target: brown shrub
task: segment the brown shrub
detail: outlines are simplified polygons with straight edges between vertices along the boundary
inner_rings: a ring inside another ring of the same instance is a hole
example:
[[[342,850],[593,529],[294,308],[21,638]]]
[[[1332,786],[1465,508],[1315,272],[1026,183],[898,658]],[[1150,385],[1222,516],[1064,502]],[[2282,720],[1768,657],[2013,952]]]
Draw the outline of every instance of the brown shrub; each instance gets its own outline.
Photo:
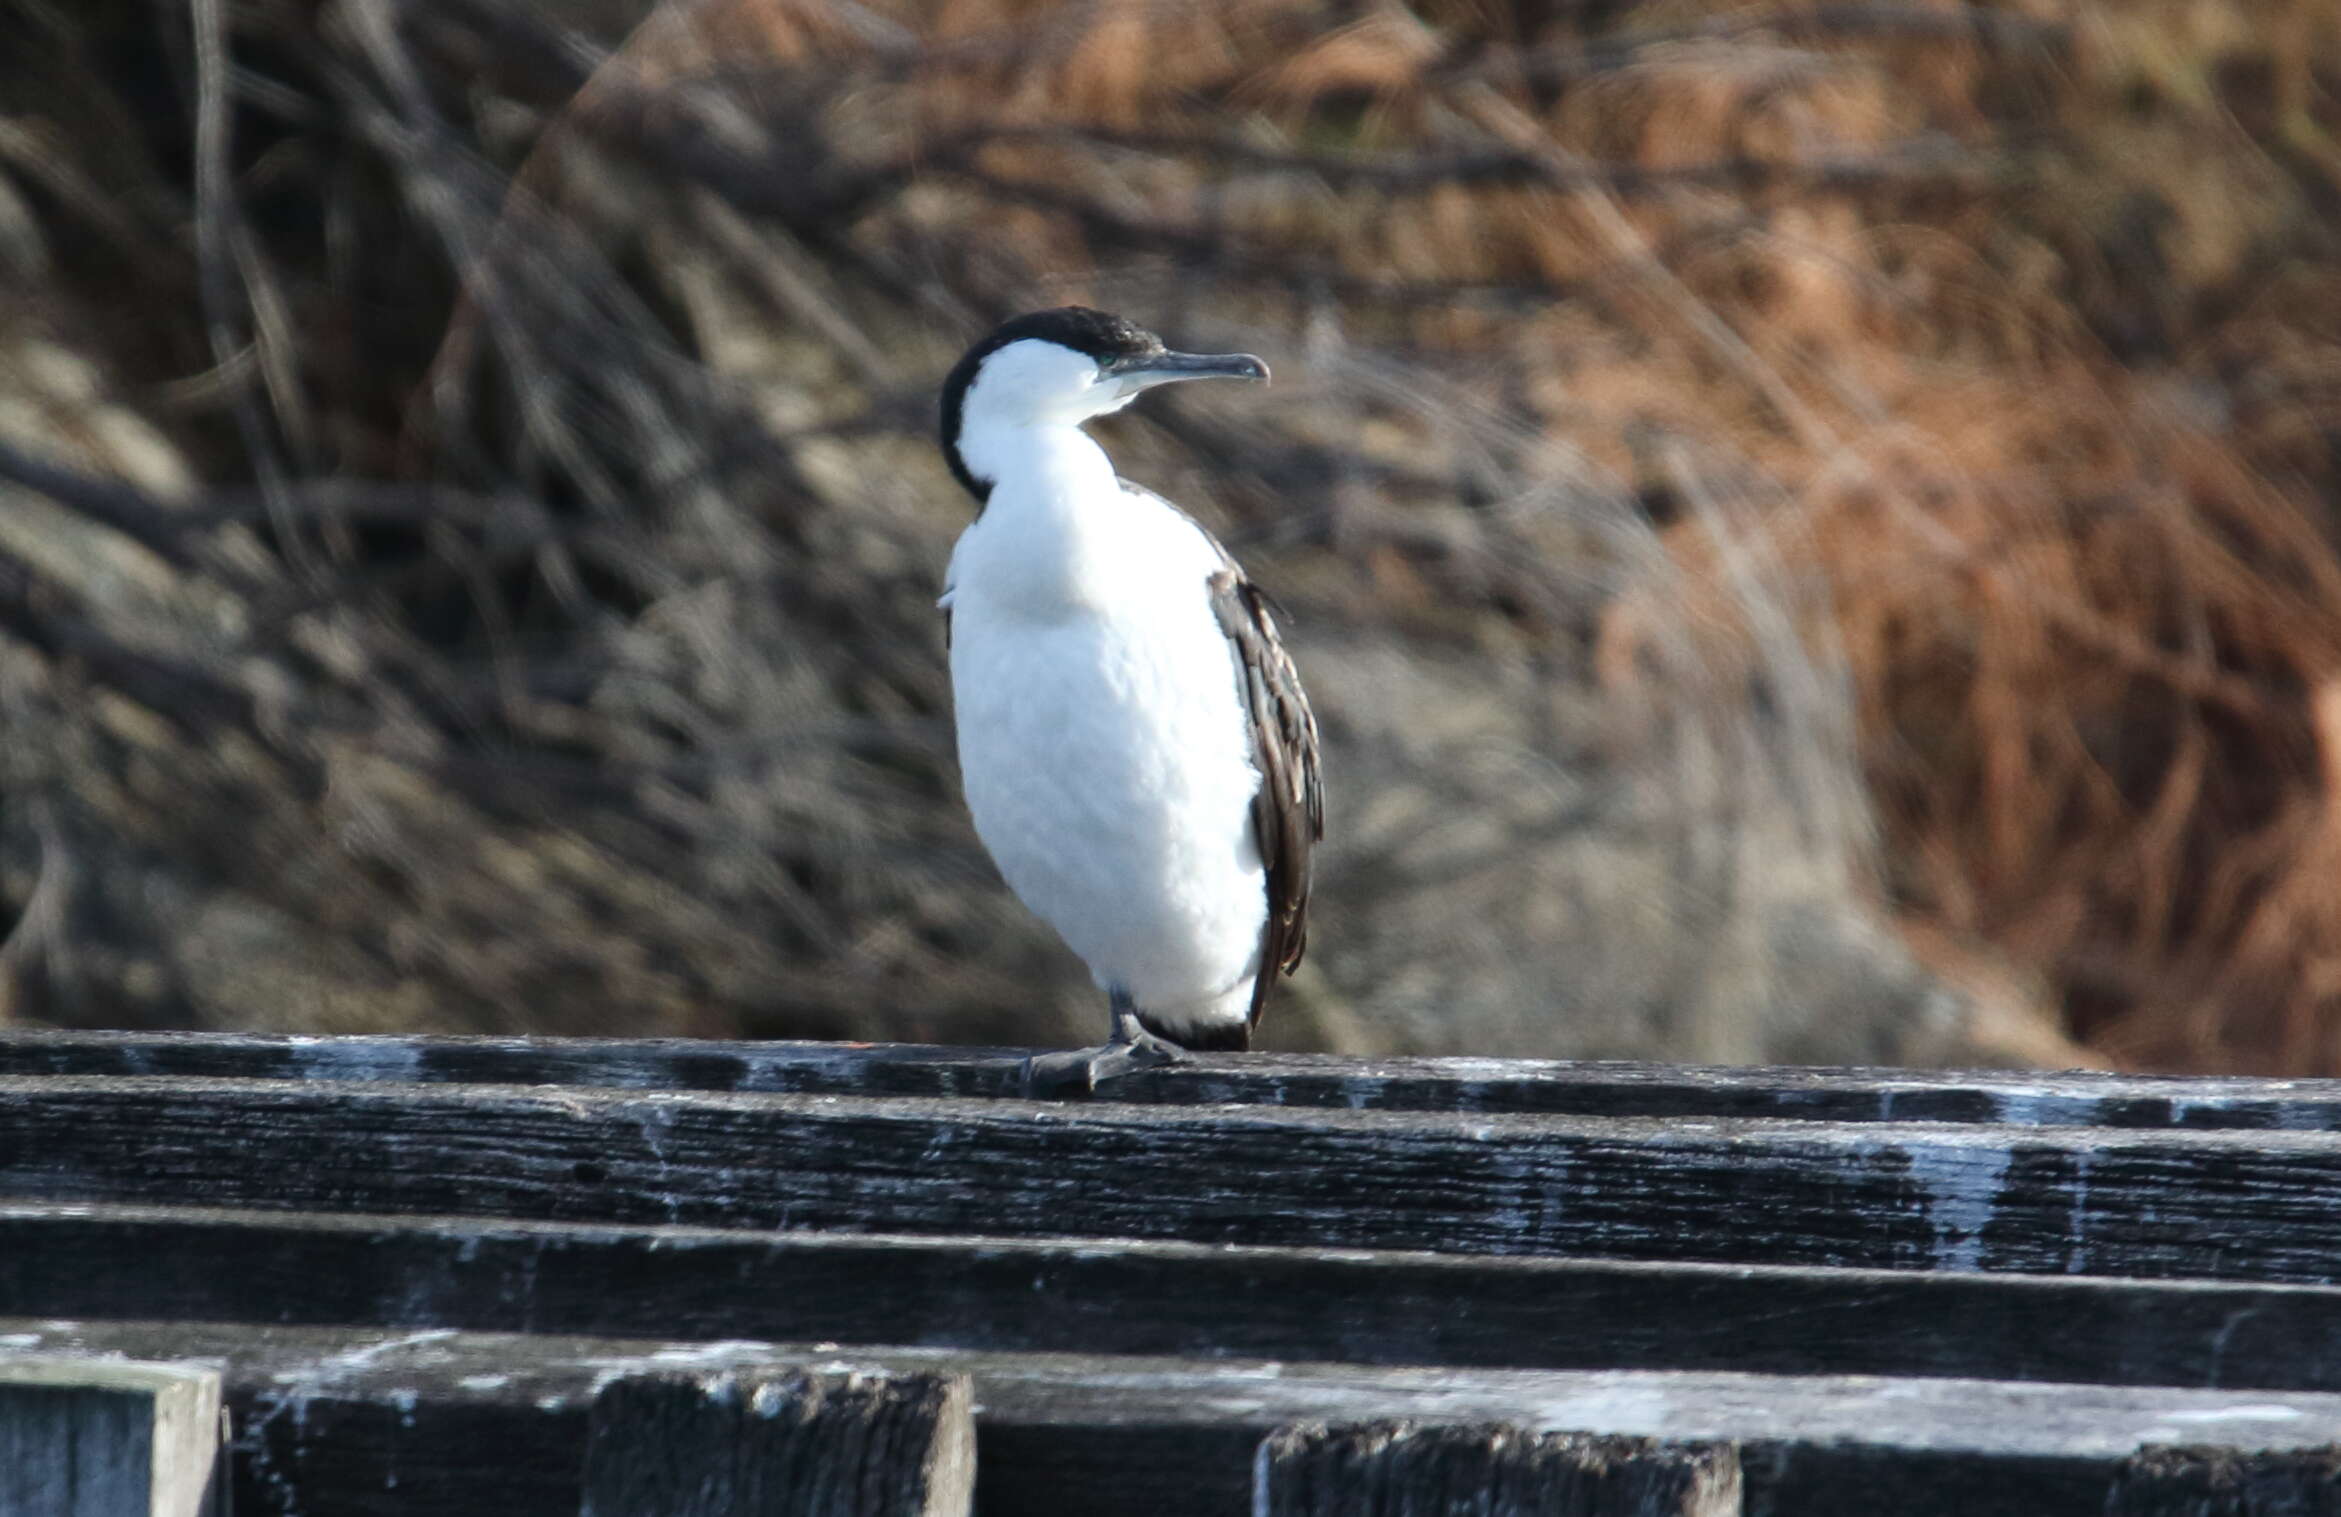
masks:
[[[988,878],[954,803],[930,590],[960,510],[922,437],[933,378],[968,334],[1017,307],[1083,297],[1273,351],[1288,386],[1254,412],[1169,407],[1114,440],[1137,473],[1206,498],[1292,602],[1337,759],[1325,931],[1288,1023],[1344,1045],[1791,1058],[2084,1058],[2045,1027],[1978,1033],[1872,920],[1898,912],[1933,965],[2001,956],[2000,1004],[2032,973],[2066,1024],[2123,1061],[2200,1067],[2341,1068],[2333,977],[2337,430],[2335,17],[2317,2],[1363,7],[1310,0],[1063,4],[709,0],[665,6],[346,1],[232,8],[226,76],[128,6],[51,19],[1,72],[0,243],[30,293],[0,326],[0,435],[78,469],[39,530],[0,539],[7,747],[0,886],[21,917],[5,958],[20,1009],[61,1017],[288,1020],[302,997],[339,1007],[326,1021],[1027,1036],[1079,1025],[1087,995]],[[78,430],[9,420],[50,349],[91,366]],[[1055,1022],[1016,1002],[1047,983]]]

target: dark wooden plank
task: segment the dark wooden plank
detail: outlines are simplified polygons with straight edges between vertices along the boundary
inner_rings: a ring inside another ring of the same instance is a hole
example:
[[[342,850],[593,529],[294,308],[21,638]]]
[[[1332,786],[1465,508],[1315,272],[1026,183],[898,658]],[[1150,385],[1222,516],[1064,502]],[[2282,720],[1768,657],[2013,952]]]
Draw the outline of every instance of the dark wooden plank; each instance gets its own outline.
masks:
[[[1135,1074],[1112,1088],[1115,1102],[1507,1113],[2300,1131],[2341,1130],[2341,1081],[2146,1077],[2089,1072],[2035,1073],[1724,1067],[1467,1058],[1353,1059],[1291,1054],[1200,1055],[1184,1066]],[[459,1083],[592,1085],[610,1088],[888,1096],[1014,1097],[1023,1050],[834,1043],[530,1038],[336,1037],[0,1030],[0,1075],[138,1075]]]
[[[1013,1102],[253,1081],[14,1077],[0,1080],[0,1196],[769,1228],[1092,1236],[1328,1247],[2331,1283],[2341,1266],[2341,1136],[2321,1133],[2165,1132],[1458,1115],[1419,1112],[1044,1105]]]
[[[1262,1442],[1255,1460],[1253,1508],[1258,1517],[1448,1517],[1465,1513],[1478,1517],[1742,1517],[1742,1474],[1735,1447],[1576,1433],[1537,1433],[1512,1425],[1425,1425],[1400,1421],[1341,1425],[1305,1424],[1279,1429]]]
[[[68,1323],[0,1319],[0,1347],[224,1360],[236,1427],[238,1516],[327,1512],[354,1517],[573,1517],[578,1508],[586,1419],[596,1388],[618,1374],[800,1364],[820,1372],[968,1374],[977,1404],[978,1511],[987,1517],[1097,1512],[1126,1517],[1234,1517],[1249,1511],[1255,1448],[1277,1426],[1383,1419],[1511,1423],[1530,1429],[1738,1443],[1751,1517],[2098,1517],[2122,1459],[2177,1429],[2203,1443],[2253,1450],[2305,1449],[2341,1440],[2341,1397],[2320,1394],[2024,1385],[1978,1381],[1615,1372],[1457,1371],[884,1349],[753,1343],[682,1345],[558,1337],[269,1328],[238,1324]]]
[[[790,1369],[632,1374],[603,1385],[590,1407],[582,1488],[582,1517],[968,1517],[972,1505],[975,1468],[971,1392],[964,1375],[819,1373]]]
[[[0,1351],[0,1513],[30,1517],[209,1517],[221,1493],[221,1374],[215,1367],[91,1358],[38,1356]]]
[[[0,1202],[0,1316],[203,1320],[543,1332],[597,1336],[898,1343],[999,1351],[1112,1353],[1495,1367],[1743,1370],[1779,1374],[1880,1374],[2341,1392],[2341,1288],[1215,1246],[1169,1242],[774,1233],[700,1229]]]
[[[2104,1507],[2104,1517],[2328,1517],[2341,1512],[2341,1447],[2251,1452],[2199,1445],[2150,1447],[2122,1463]]]

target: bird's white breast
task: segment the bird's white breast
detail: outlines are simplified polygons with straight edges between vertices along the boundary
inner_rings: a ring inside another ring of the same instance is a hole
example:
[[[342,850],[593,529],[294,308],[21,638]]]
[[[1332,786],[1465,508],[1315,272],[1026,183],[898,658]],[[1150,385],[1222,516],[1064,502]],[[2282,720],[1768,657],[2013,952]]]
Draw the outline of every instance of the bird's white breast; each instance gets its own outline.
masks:
[[[1100,449],[1067,427],[1036,437],[1027,464],[1002,481],[955,551],[951,573],[952,667],[963,781],[976,828],[1011,886],[1088,964],[1101,989],[1119,986],[1164,1025],[1243,1016],[1266,912],[1264,872],[1249,821],[1259,781],[1234,658],[1212,608],[1208,582],[1223,564],[1199,528],[1159,502],[1123,491]]]

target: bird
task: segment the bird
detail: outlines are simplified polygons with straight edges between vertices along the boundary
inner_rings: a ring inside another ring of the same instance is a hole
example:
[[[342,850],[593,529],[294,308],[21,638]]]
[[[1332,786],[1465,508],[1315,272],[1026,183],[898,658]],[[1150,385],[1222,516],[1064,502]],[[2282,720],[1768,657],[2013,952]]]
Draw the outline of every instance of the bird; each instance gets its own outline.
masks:
[[[978,510],[954,546],[941,597],[963,791],[976,831],[1011,890],[1083,960],[1108,1001],[1109,1038],[1090,1048],[1032,1056],[1022,1067],[1026,1092],[1080,1095],[1133,1070],[1177,1062],[1189,1051],[1248,1049],[1276,976],[1296,969],[1306,948],[1313,850],[1324,834],[1318,727],[1270,602],[1216,537],[1162,496],[1122,478],[1083,425],[1166,383],[1217,378],[1265,384],[1269,368],[1251,354],[1183,354],[1125,317],[1075,305],[1019,315],[974,344],[949,372],[940,394],[941,451]]]

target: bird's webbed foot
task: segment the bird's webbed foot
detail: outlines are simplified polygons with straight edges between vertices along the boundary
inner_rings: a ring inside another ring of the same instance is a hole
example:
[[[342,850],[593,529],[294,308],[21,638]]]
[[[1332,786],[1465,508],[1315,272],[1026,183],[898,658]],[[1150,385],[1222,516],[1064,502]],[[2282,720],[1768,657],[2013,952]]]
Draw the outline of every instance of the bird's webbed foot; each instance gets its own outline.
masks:
[[[1116,996],[1113,1007],[1113,1034],[1109,1042],[1091,1047],[1027,1057],[1021,1069],[1022,1092],[1029,1099],[1079,1099],[1094,1094],[1100,1085],[1132,1072],[1174,1064],[1186,1058],[1186,1050],[1146,1029],[1138,1021],[1126,997]]]

